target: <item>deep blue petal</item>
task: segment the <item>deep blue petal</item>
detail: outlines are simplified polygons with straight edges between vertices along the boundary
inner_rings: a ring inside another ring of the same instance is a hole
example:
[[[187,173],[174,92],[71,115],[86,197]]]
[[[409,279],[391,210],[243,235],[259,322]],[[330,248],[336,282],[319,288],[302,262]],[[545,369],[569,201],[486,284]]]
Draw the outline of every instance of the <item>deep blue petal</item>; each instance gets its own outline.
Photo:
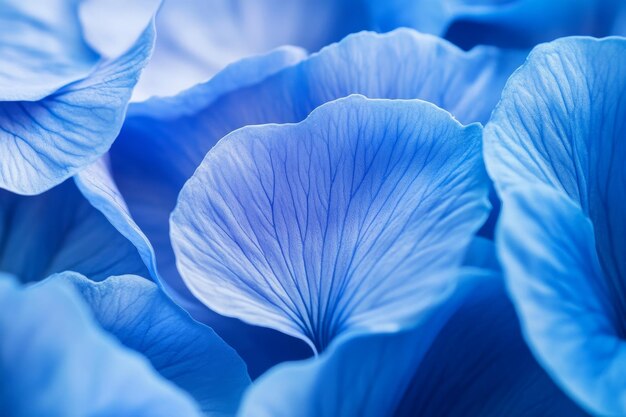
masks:
[[[131,49],[123,55],[112,60],[102,60],[94,71],[85,78],[65,86],[52,94],[37,101],[0,101],[0,153],[2,160],[0,164],[0,187],[22,194],[36,194],[44,191],[68,178],[106,152],[117,135],[124,119],[126,106],[138,77],[150,54],[154,36],[153,27],[148,27]]]
[[[99,211],[82,195],[72,180],[69,180],[42,194],[35,196],[23,196],[0,190],[0,271],[10,272],[27,282],[40,280],[53,273],[68,270],[76,271],[86,275],[95,280],[100,280],[115,274],[135,273],[147,277],[151,275],[137,248]],[[98,205],[104,206],[110,203],[103,196]],[[115,216],[109,211],[110,216]]]
[[[92,416],[115,417],[145,416],[149,417],[200,416],[200,412],[189,396],[158,375],[144,358],[127,349],[99,329],[79,296],[70,288],[58,281],[42,286],[20,288],[9,278],[0,275],[0,365],[2,384],[0,391],[0,408],[4,415],[26,417],[52,416],[66,417]]]
[[[44,7],[35,1],[13,0],[4,0],[0,9],[0,83],[0,101],[35,101],[43,98],[70,83],[83,78],[91,72],[99,57],[85,42],[81,33],[82,29],[78,17],[78,1],[70,0],[49,0]]]
[[[65,274],[49,278],[46,284],[56,281],[64,281],[75,287],[83,297],[93,312],[95,318],[105,331],[115,336],[123,345],[142,354],[162,376],[193,396],[206,416],[231,416],[235,414],[244,390],[250,382],[245,365],[239,356],[210,329],[193,320],[162,293],[155,284],[143,278],[131,275],[111,277],[101,282],[96,283],[78,274]]]
[[[444,416],[519,417],[533,415],[560,417],[586,415],[562,393],[534,360],[527,348],[516,323],[515,313],[505,294],[500,275],[468,269],[463,274],[441,278],[457,283],[455,288],[429,299],[426,307],[415,319],[415,324],[387,333],[357,335],[341,340],[317,359],[278,366],[258,380],[245,397],[240,416],[271,417],[334,415],[347,417],[386,416]]]
[[[626,28],[619,19],[619,14],[626,12],[626,7],[621,0],[553,0],[548,2],[540,0],[445,0],[434,2],[428,0],[367,0],[372,22],[376,29],[385,31],[404,26],[441,36],[467,49],[479,44],[496,45],[501,47],[530,48],[539,43],[565,36],[576,35],[606,36],[612,34],[625,34]]]
[[[232,133],[211,150],[192,178],[184,185],[170,223],[173,246],[177,256],[177,266],[190,289],[202,302],[221,314],[237,317],[249,323],[270,327],[306,340],[320,352],[338,335],[352,328],[378,329],[394,326],[413,310],[413,299],[432,275],[461,263],[473,234],[488,214],[488,186],[481,159],[481,127],[476,124],[464,127],[437,106],[418,100],[369,100],[357,95],[321,106],[300,124],[247,127]]]
[[[600,321],[611,322],[612,332],[622,338],[626,335],[626,298],[626,263],[623,254],[626,249],[626,219],[623,215],[626,204],[626,172],[622,168],[626,153],[623,133],[626,128],[626,103],[623,92],[626,88],[626,39],[567,38],[535,48],[525,65],[512,76],[505,89],[502,100],[485,130],[485,154],[487,165],[503,201],[503,219],[509,219],[510,224],[502,223],[502,227],[510,236],[502,240],[507,277],[515,286],[520,281],[534,282],[561,302],[540,303],[524,290],[513,294],[523,319],[527,323],[536,312],[528,304],[545,310],[541,320],[553,327],[550,347],[543,346],[546,330],[537,325],[529,327],[528,336],[540,359],[563,385],[592,410],[624,413],[619,392],[601,381],[613,375],[601,373],[609,359],[613,367],[626,366],[614,339],[608,339],[602,344],[593,341]],[[536,191],[510,195],[513,187],[547,187],[549,192]],[[579,311],[578,323],[566,323],[562,318]],[[590,341],[572,349],[585,331]],[[613,349],[614,357],[597,354],[600,349]],[[526,239],[527,248],[512,243],[512,239]],[[591,323],[583,312],[603,317]],[[580,367],[580,374],[572,377],[570,367]],[[549,229],[530,233],[539,224]],[[538,257],[535,263],[526,264],[530,255]],[[522,222],[536,226],[517,229]],[[563,279],[543,282],[556,276]],[[597,289],[586,293],[586,286]],[[520,217],[507,212],[507,207]]]

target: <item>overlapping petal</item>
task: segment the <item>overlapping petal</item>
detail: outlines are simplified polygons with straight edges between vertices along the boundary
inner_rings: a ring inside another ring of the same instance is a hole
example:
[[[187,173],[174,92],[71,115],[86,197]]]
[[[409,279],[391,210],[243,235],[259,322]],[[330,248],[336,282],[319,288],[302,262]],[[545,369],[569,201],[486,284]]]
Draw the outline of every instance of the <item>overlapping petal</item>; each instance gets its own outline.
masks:
[[[20,81],[14,81],[20,68],[3,67],[3,71],[9,71],[0,80],[11,86],[1,87],[0,96],[4,99],[0,104],[0,187],[21,194],[36,194],[46,190],[68,178],[106,152],[117,135],[124,119],[126,106],[140,73],[150,54],[155,31],[149,25],[126,53],[113,59],[96,61],[80,59],[73,56],[79,53],[98,55],[87,47],[82,38],[74,39],[80,33],[74,1],[57,2],[50,16],[62,15],[52,23],[45,21],[50,17],[29,2],[15,2],[15,9],[2,9],[0,19],[25,23],[30,27],[14,33],[3,27],[1,32],[10,34],[0,53],[10,54],[13,49],[32,56],[34,69],[30,72],[19,72]],[[28,49],[22,44],[30,39],[46,50]],[[52,65],[46,54],[58,56],[57,60],[69,61]],[[62,23],[69,13],[74,17],[68,23],[70,30]],[[6,59],[10,62],[23,62],[18,59]],[[23,83],[32,86],[22,90]],[[16,90],[23,92],[16,96]]]
[[[82,273],[95,280],[102,280],[110,275],[132,273],[149,278],[153,276],[154,269],[149,262],[150,257],[142,257],[141,248],[131,241],[131,228],[122,223],[123,213],[107,206],[114,207],[114,201],[109,195],[87,194],[96,204],[91,204],[71,179],[44,193],[36,196],[23,196],[0,190],[0,270],[14,274],[24,281],[38,281],[53,273],[70,270]],[[98,177],[91,177],[91,184],[98,183]]]
[[[523,57],[514,53],[502,53],[492,48],[478,48],[470,52],[464,52],[439,39],[407,30],[400,30],[386,35],[367,33],[354,35],[303,60],[303,53],[296,49],[282,49],[265,56],[243,61],[226,69],[209,82],[170,99],[158,99],[131,105],[128,119],[110,154],[114,178],[128,203],[130,211],[155,246],[161,274],[176,301],[190,308],[196,302],[187,291],[172,263],[173,258],[166,223],[181,187],[197,167],[208,150],[223,136],[238,128],[252,124],[301,121],[315,108],[323,103],[355,93],[377,98],[420,98],[434,103],[450,111],[462,122],[485,121],[499,98],[501,86]]]
[[[515,302],[521,315],[530,342],[538,356],[560,384],[597,414],[625,414],[624,394],[626,387],[618,376],[626,370],[626,363],[621,352],[624,337],[626,270],[623,254],[626,243],[626,221],[623,215],[626,204],[626,173],[622,167],[626,154],[626,147],[622,139],[626,121],[626,104],[623,93],[626,87],[626,40],[622,38],[593,39],[589,38],[568,38],[538,47],[508,83],[500,103],[485,131],[485,153],[488,168],[503,199],[503,210],[499,242],[501,255]],[[604,61],[611,65],[597,65]]]
[[[74,291],[58,282],[42,286],[21,288],[5,275],[0,277],[0,365],[3,381],[0,390],[0,409],[9,415],[74,417],[83,416],[170,416],[174,415],[201,416],[200,412],[189,396],[158,375],[142,357],[124,347],[98,328],[85,305]]]
[[[481,129],[478,125],[462,126],[447,113],[427,102],[371,100],[356,96],[319,106],[305,121],[294,125],[270,125],[240,129],[223,139],[217,147],[213,148],[181,192],[171,219],[171,232],[179,270],[193,293],[213,310],[252,323],[273,328],[303,339],[320,351],[347,329],[378,329],[394,326],[413,310],[413,300],[433,275],[461,263],[474,232],[481,225],[490,209],[486,199],[488,185],[483,171],[480,148]]]
[[[239,415],[261,417],[338,415],[345,416],[486,416],[582,416],[587,415],[561,392],[532,357],[522,337],[516,322],[515,313],[505,293],[499,273],[467,268],[461,273],[440,277],[451,284],[446,290],[430,298],[412,324],[391,332],[351,335],[330,348],[318,359],[280,365],[259,379],[246,395]]]
[[[77,274],[64,274],[49,278],[45,285],[59,281],[65,282],[77,289],[89,306],[97,320],[104,330],[113,335],[125,346],[143,355],[160,374],[194,397],[205,416],[231,416],[235,414],[243,391],[250,382],[245,365],[233,349],[227,345],[210,329],[192,319],[183,311],[172,303],[155,284],[143,278],[131,275],[112,277],[97,283]]]

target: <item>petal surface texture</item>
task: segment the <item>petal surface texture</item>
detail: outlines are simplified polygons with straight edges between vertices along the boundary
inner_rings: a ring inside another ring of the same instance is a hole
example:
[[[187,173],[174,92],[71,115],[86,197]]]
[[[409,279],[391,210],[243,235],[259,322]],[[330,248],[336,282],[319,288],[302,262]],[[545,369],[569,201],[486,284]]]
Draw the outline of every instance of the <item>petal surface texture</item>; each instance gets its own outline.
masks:
[[[0,271],[13,273],[25,282],[41,280],[51,274],[68,270],[79,272],[95,280],[102,280],[110,275],[130,273],[138,274],[148,278],[152,275],[139,250],[123,233],[129,234],[126,228],[117,218],[122,215],[111,210],[100,212],[84,196],[72,180],[68,180],[58,186],[42,194],[35,196],[23,196],[0,190]],[[104,206],[113,203],[106,197],[101,197],[95,204]],[[119,230],[113,224],[118,223]],[[111,217],[112,222],[104,215]]]
[[[428,277],[460,264],[473,234],[488,214],[487,183],[481,158],[481,127],[476,124],[464,127],[437,106],[421,101],[369,100],[359,95],[319,106],[305,121],[294,125],[270,125],[243,128],[226,137],[211,150],[192,178],[185,184],[171,218],[171,232],[179,270],[192,292],[213,310],[258,325],[270,327],[305,340],[320,352],[338,335],[350,329],[378,329],[396,325],[412,311],[411,298],[420,293]]]
[[[194,301],[173,266],[167,221],[183,183],[191,176],[206,154],[218,140],[235,129],[252,124],[299,122],[318,106],[335,99],[358,93],[374,98],[424,99],[450,111],[460,122],[486,121],[500,96],[500,91],[509,75],[520,61],[520,56],[504,54],[493,48],[478,48],[470,52],[465,52],[444,41],[408,30],[399,30],[385,35],[366,33],[356,34],[307,58],[297,49],[281,49],[264,56],[242,61],[227,68],[210,81],[172,98],[155,99],[130,105],[128,118],[110,153],[113,176],[129,206],[130,212],[155,246],[160,272],[174,299],[181,305],[192,305]]]
[[[124,119],[127,103],[141,71],[149,56],[153,44],[154,30],[150,25],[143,33],[133,46],[123,55],[111,60],[101,60],[87,76],[64,86],[51,94],[33,101],[10,100],[0,102],[0,154],[2,158],[0,165],[0,187],[21,194],[38,194],[62,182],[106,152],[119,132]],[[40,69],[45,78],[46,71]],[[51,63],[46,61],[46,69]]]
[[[526,345],[516,321],[515,312],[505,293],[502,278],[498,273],[467,269],[460,274],[444,278],[457,284],[437,297],[414,300],[424,306],[412,323],[395,331],[355,335],[345,338],[315,359],[279,365],[259,379],[246,395],[239,417],[270,417],[309,416],[375,417],[380,416],[408,417],[417,416],[442,416],[521,417],[539,415],[546,417],[587,416],[552,381],[534,359]]]
[[[76,292],[59,282],[49,285],[20,288],[10,279],[4,276],[0,278],[0,370],[3,382],[0,386],[0,409],[9,416],[109,417],[144,416],[167,417],[175,415],[194,417],[202,415],[189,396],[158,375],[145,359],[123,346],[101,330]]]
[[[131,275],[111,277],[101,282],[94,282],[78,274],[65,274],[58,277],[52,277],[49,281],[63,280],[76,288],[93,311],[94,316],[104,330],[113,335],[124,345],[146,357],[160,374],[194,397],[205,416],[218,417],[235,415],[243,391],[250,382],[242,359],[209,328],[195,321],[169,300],[155,284],[143,278]]]
[[[626,372],[626,360],[623,353],[626,334],[626,262],[623,254],[626,249],[626,173],[623,162],[626,157],[626,143],[623,139],[626,128],[626,38],[567,38],[535,48],[524,66],[516,72],[507,85],[501,101],[485,131],[485,152],[487,165],[503,201],[503,208],[499,244],[500,255],[530,342],[538,356],[557,381],[591,410],[602,415],[620,415],[626,413],[626,384],[621,376]]]

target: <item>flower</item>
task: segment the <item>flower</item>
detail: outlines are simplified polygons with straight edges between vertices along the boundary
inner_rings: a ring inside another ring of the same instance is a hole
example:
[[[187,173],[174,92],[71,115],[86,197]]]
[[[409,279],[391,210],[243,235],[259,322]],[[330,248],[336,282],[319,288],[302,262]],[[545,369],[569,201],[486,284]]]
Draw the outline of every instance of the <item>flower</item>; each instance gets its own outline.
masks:
[[[623,381],[625,346],[623,339],[625,265],[623,256],[625,225],[623,211],[626,200],[623,162],[626,150],[623,139],[626,106],[623,93],[626,79],[626,40],[622,38],[567,38],[537,47],[531,54],[526,64],[512,76],[505,89],[503,97],[485,131],[485,152],[487,165],[503,201],[503,209],[497,239],[498,249],[512,297],[521,319],[526,336],[536,356],[560,385],[590,411],[600,415],[620,415],[626,413],[626,392]]]

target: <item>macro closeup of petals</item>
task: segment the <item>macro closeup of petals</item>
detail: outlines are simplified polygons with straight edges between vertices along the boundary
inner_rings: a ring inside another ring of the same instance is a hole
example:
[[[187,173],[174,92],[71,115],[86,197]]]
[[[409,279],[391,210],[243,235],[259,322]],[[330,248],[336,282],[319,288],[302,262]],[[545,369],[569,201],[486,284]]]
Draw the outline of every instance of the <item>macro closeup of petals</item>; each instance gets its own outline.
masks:
[[[505,89],[502,100],[485,130],[485,151],[487,166],[503,201],[497,242],[507,281],[527,336],[538,358],[562,386],[590,410],[600,415],[626,415],[626,345],[625,339],[626,241],[626,172],[624,168],[626,119],[626,40],[622,38],[567,38],[535,48],[525,65],[512,76]]]
[[[626,0],[0,0],[0,417],[626,417]]]

